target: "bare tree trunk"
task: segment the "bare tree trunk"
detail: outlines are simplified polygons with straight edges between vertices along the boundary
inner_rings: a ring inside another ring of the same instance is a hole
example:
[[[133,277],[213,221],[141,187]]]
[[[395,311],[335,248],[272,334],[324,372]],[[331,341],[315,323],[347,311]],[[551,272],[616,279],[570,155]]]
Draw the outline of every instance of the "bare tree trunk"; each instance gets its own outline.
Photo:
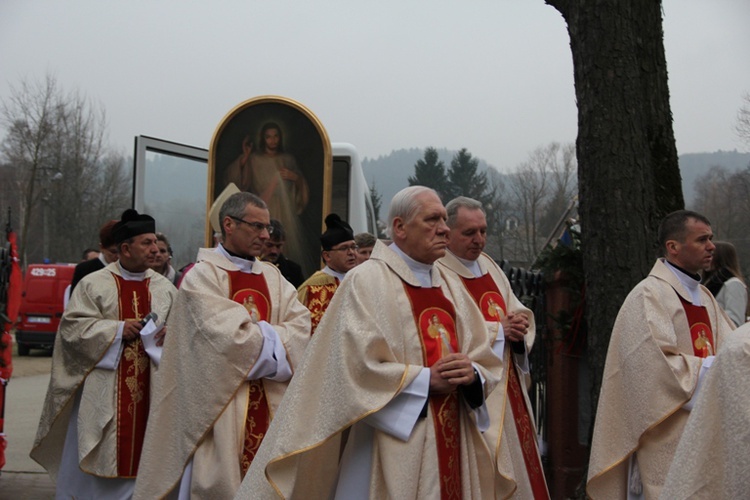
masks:
[[[577,152],[583,256],[588,311],[596,311],[588,317],[589,332],[588,345],[591,367],[593,412],[597,405],[602,374],[613,323],[624,298],[636,283],[646,276],[655,258],[656,229],[661,217],[684,205],[670,110],[660,0],[545,0],[563,15],[570,35],[578,113]]]

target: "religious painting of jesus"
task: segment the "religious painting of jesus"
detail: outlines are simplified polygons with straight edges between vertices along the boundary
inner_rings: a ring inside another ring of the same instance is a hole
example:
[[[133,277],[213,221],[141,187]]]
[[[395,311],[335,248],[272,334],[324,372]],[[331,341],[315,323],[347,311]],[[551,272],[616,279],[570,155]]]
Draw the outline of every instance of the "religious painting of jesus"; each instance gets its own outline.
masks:
[[[209,206],[231,181],[242,191],[254,193],[263,199],[268,206],[271,218],[279,220],[286,233],[285,256],[301,265],[307,276],[318,270],[320,259],[319,237],[323,226],[323,219],[330,209],[332,160],[331,146],[326,131],[315,115],[300,103],[287,98],[276,96],[261,96],[241,103],[227,114],[216,129],[209,150]]]

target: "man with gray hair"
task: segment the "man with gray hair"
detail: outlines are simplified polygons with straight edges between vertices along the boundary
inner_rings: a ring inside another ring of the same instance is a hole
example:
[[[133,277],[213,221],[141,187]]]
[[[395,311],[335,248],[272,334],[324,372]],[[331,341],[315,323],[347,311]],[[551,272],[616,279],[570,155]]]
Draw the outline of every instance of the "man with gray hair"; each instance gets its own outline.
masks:
[[[240,192],[230,196],[221,207],[219,216],[223,241],[214,249],[200,249],[196,264],[186,276],[177,295],[159,373],[160,377],[149,421],[141,468],[136,485],[135,498],[160,498],[179,490],[179,498],[232,498],[255,455],[309,338],[310,322],[309,312],[297,301],[295,289],[274,266],[257,259],[271,230],[269,213],[264,202],[252,193]]]
[[[418,185],[401,190],[392,200],[388,226],[394,243],[389,247],[378,241],[368,264],[353,268],[339,287],[292,382],[256,458],[238,493],[238,498],[304,497],[317,498],[493,498],[497,474],[481,433],[488,421],[483,399],[496,383],[501,363],[491,350],[483,319],[464,289],[449,289],[434,262],[445,254],[448,232],[445,209],[435,191]]]
[[[498,485],[497,498],[506,498],[513,494],[521,498],[537,499],[549,498],[547,487],[537,446],[532,413],[524,379],[529,374],[528,353],[534,343],[535,325],[533,313],[514,295],[507,277],[494,260],[482,252],[486,243],[487,223],[481,202],[465,197],[458,197],[449,202],[446,207],[450,231],[447,254],[437,262],[447,275],[470,293],[484,318],[493,350],[503,361],[501,383],[487,400],[492,424],[484,435],[493,454],[502,480]]]

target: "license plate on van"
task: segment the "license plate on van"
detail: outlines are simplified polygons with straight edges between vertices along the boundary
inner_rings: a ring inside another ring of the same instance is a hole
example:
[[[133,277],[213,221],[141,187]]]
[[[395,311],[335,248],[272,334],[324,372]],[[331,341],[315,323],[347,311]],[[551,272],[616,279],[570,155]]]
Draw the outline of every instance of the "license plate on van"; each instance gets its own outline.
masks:
[[[27,319],[28,322],[31,323],[47,324],[51,323],[51,319],[50,317],[42,316],[28,316]]]

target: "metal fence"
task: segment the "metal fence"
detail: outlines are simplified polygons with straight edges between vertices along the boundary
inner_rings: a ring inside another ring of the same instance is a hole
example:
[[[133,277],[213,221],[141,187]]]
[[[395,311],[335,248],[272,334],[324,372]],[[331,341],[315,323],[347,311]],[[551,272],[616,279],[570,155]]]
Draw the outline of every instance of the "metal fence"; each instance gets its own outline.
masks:
[[[538,433],[546,440],[546,405],[547,349],[544,340],[547,336],[546,304],[545,295],[545,282],[544,275],[540,272],[512,266],[506,259],[499,264],[509,281],[514,295],[527,307],[533,312],[536,326],[536,334],[533,348],[529,355],[532,382],[528,393],[534,411],[534,415]]]

